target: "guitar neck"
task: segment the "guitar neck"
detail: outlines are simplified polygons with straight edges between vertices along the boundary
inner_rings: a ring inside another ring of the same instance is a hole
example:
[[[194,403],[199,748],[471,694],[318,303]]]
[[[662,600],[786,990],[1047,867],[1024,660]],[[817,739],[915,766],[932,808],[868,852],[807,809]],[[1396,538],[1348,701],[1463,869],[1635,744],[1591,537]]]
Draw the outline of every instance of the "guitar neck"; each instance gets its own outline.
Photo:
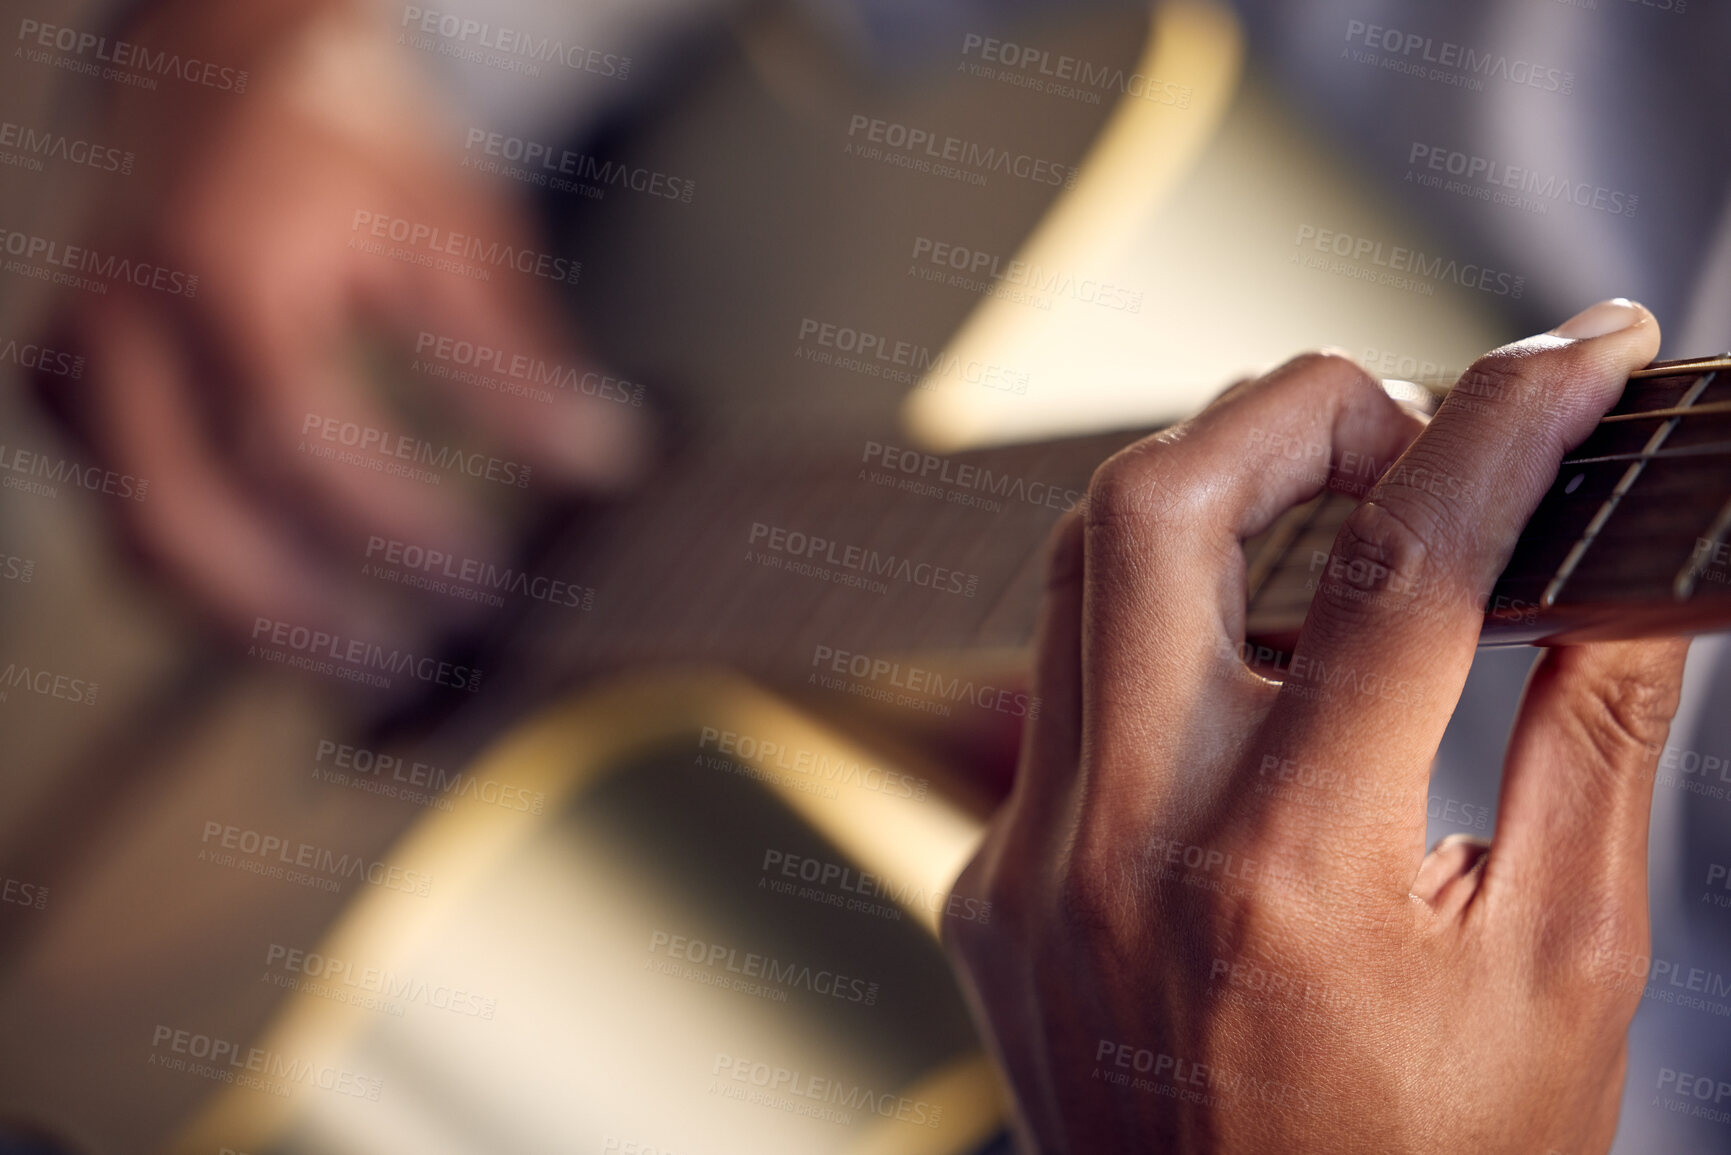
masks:
[[[1696,632],[1731,626],[1731,394],[1731,356],[1655,363],[1633,374],[1617,404],[1561,464],[1556,479],[1536,510],[1488,599],[1482,641],[1486,645],[1547,644]],[[1294,642],[1334,534],[1357,500],[1332,492],[1294,511],[1246,548],[1251,582],[1247,634],[1255,643],[1284,650]]]
[[[1062,510],[1080,498],[1096,465],[1143,432],[1123,432],[937,457],[890,445],[891,432],[802,454],[761,455],[725,442],[674,456],[634,500],[588,513],[546,535],[534,568],[596,589],[593,613],[533,602],[479,642],[474,664],[489,671],[490,697],[509,711],[588,677],[647,664],[706,662],[727,665],[772,684],[805,686],[841,653],[857,663],[919,655],[1015,660],[1031,639],[1043,586],[1043,545]],[[1655,365],[1634,375],[1617,407],[1565,462],[1491,595],[1483,634],[1485,644],[1539,643],[1697,631],[1731,626],[1731,358]],[[1296,509],[1245,545],[1248,581],[1247,641],[1282,651],[1294,643],[1337,528],[1356,500],[1331,493]]]

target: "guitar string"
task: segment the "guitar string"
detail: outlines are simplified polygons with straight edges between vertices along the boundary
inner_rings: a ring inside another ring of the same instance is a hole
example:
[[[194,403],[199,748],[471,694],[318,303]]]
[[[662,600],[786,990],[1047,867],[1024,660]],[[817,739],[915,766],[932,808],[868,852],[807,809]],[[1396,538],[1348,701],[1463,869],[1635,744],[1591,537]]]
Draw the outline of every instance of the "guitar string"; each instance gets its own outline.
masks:
[[[1731,441],[1721,441],[1692,446],[1682,446],[1659,450],[1651,454],[1636,452],[1603,455],[1590,457],[1566,459],[1560,463],[1558,467],[1588,465],[1620,461],[1629,461],[1684,458],[1703,456],[1717,456],[1731,454]]]
[[[1614,423],[1637,420],[1676,416],[1697,416],[1731,412],[1731,401],[1718,401],[1692,407],[1676,407],[1623,414],[1613,413],[1601,418],[1600,424]]]
[[[1664,418],[1669,420],[1640,453],[1613,454],[1562,460],[1558,468],[1622,461],[1637,462],[1640,468],[1631,467],[1636,477],[1650,460],[1702,456],[1731,455],[1731,441],[1671,449],[1656,448],[1653,441],[1664,442],[1658,433],[1669,434],[1679,418],[1731,413],[1731,400],[1691,405],[1717,376],[1716,368],[1701,374],[1678,406],[1605,416],[1599,422],[1605,424]],[[1294,548],[1317,523],[1324,501],[1318,498],[1278,541],[1268,543],[1253,563],[1247,609],[1254,614],[1256,600],[1274,574],[1284,571]],[[1676,576],[1673,590],[1678,601],[1689,598],[1712,550],[1708,547]],[[1731,499],[1714,519],[1703,541],[1718,545],[1731,530]],[[1574,552],[1585,553],[1585,540],[1576,543],[1564,565],[1559,567],[1559,577],[1566,576],[1580,563]],[[1636,480],[1627,473],[1609,504],[1614,504]],[[1560,593],[1561,585],[1554,576],[1551,584]],[[1610,513],[1603,506],[1599,512],[1607,519]]]
[[[1664,442],[1681,421],[1682,415],[1670,417],[1651,435],[1641,455],[1631,461],[1616,486],[1601,505],[1579,539],[1575,542],[1541,596],[1540,605],[1547,607],[1553,606],[1596,538],[1624,496],[1630,491],[1650,460],[1656,456]],[[1679,401],[1678,408],[1689,409],[1718,374],[1716,370],[1702,374]]]

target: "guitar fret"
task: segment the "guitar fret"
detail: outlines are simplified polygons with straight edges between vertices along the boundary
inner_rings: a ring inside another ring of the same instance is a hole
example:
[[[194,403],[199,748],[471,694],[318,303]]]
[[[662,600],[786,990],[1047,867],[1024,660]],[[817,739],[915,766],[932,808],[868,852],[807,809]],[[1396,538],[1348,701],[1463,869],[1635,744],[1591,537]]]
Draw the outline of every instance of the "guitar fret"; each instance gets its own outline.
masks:
[[[1668,418],[1651,436],[1642,451],[1629,465],[1613,490],[1607,497],[1580,537],[1574,544],[1541,596],[1541,604],[1547,607],[1553,606],[1590,547],[1622,499],[1632,488],[1647,464],[1656,455],[1666,439],[1683,418],[1680,414]],[[1690,387],[1678,404],[1677,409],[1689,409],[1717,375],[1717,369],[1705,373]],[[1620,459],[1620,455],[1613,455],[1609,460]]]
[[[1680,602],[1689,600],[1717,547],[1723,543],[1728,532],[1731,532],[1731,500],[1728,500],[1718,513],[1698,547],[1693,553],[1690,560],[1677,575],[1674,584],[1674,599]]]

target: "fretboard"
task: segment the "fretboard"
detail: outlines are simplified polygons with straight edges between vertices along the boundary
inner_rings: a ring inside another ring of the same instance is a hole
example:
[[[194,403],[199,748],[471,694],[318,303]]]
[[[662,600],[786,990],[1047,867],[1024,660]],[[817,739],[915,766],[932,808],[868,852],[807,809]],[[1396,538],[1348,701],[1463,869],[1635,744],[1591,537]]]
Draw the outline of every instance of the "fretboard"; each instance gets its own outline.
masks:
[[[1567,642],[1668,633],[1691,633],[1731,625],[1731,361],[1731,356],[1657,363],[1633,374],[1619,401],[1583,443],[1565,458],[1488,600],[1482,641],[1491,645]],[[1330,493],[1294,511],[1246,548],[1250,564],[1248,635],[1262,644],[1284,649],[1294,640],[1335,533],[1357,499]]]
[[[932,457],[898,457],[892,467],[865,441],[830,452],[741,455],[727,444],[673,457],[639,495],[552,531],[528,567],[597,588],[595,611],[528,603],[479,641],[473,664],[489,673],[475,723],[478,733],[560,688],[608,671],[674,662],[719,662],[776,686],[806,686],[825,653],[936,661],[1024,662],[1042,592],[1043,546],[1059,513],[1085,490],[1094,468],[1138,431]],[[1731,513],[1731,358],[1654,366],[1635,375],[1616,409],[1566,461],[1491,597],[1483,640],[1498,645],[1731,627]],[[1249,641],[1284,650],[1296,640],[1320,566],[1355,499],[1329,494],[1293,511],[1246,546]],[[857,555],[895,562],[874,585],[854,581],[849,567]],[[820,700],[866,701],[833,690]]]

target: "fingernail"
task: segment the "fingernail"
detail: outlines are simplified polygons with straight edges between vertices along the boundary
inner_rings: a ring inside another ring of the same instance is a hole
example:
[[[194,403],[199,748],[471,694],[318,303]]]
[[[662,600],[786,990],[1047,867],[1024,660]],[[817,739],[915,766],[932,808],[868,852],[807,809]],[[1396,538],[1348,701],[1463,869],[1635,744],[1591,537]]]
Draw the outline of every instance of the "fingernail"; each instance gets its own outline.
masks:
[[[1635,324],[1641,317],[1641,309],[1632,301],[1619,297],[1598,303],[1580,312],[1552,330],[1554,335],[1572,339],[1588,339],[1602,336],[1625,329]]]

